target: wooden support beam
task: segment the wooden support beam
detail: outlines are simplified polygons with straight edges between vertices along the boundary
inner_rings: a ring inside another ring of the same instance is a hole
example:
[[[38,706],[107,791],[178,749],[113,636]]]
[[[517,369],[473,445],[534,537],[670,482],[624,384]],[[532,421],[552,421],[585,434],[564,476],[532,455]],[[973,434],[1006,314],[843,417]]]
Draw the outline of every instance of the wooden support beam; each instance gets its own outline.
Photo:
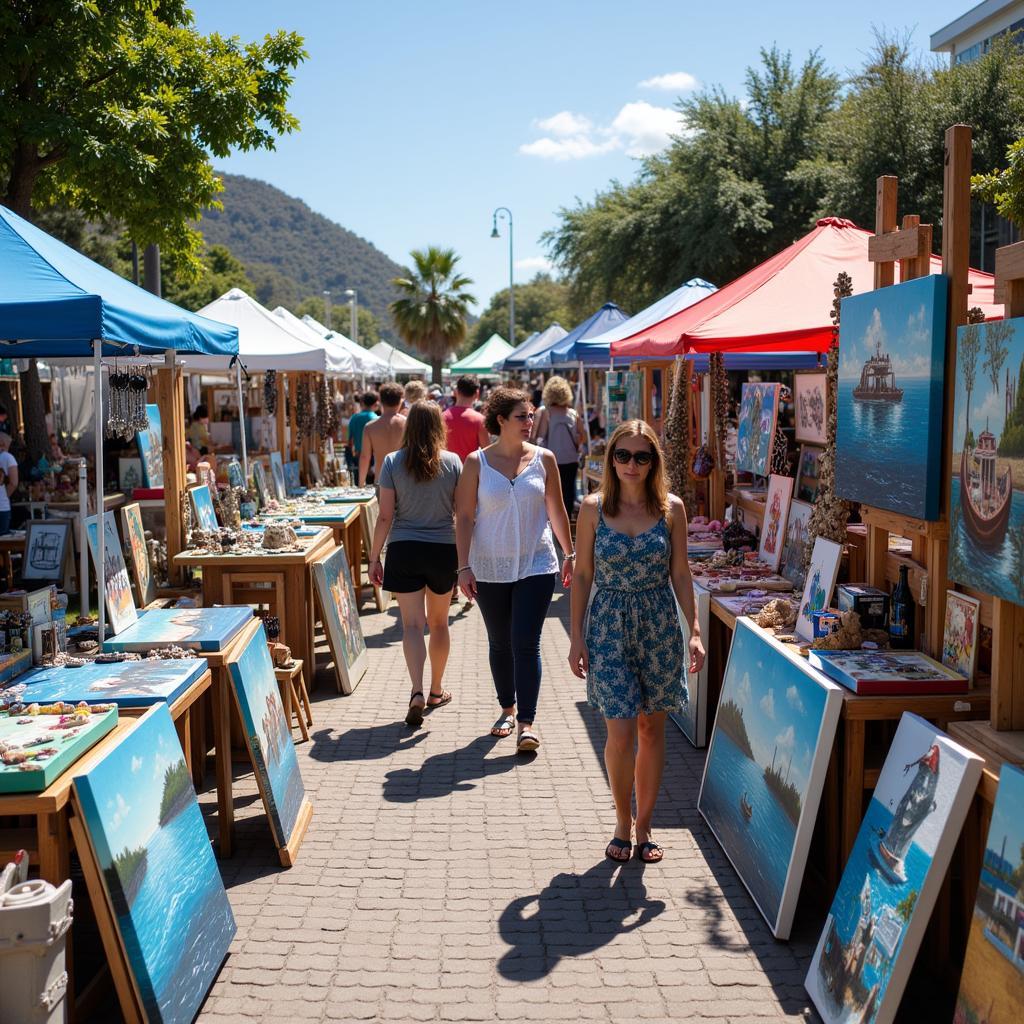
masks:
[[[282,457],[284,461],[293,461],[298,443],[297,414],[297,408],[296,395],[298,390],[297,373],[288,373],[288,411],[289,433],[287,447],[281,446]]]
[[[997,303],[1002,302],[1008,306],[1014,304],[1010,290],[1024,289],[1024,240],[1013,244],[1001,247],[995,251],[995,279],[994,298]]]
[[[894,176],[880,176],[876,183],[876,212],[875,235],[880,237],[897,229],[897,211],[898,179]],[[874,269],[874,289],[893,285],[895,277],[894,264],[891,260],[875,262]],[[871,250],[869,240],[869,260]]]
[[[181,514],[181,496],[186,490],[184,395],[182,370],[178,365],[172,370],[167,367],[157,370],[157,402],[161,415],[165,514],[169,582],[173,585],[181,585],[182,569],[174,565],[174,558],[184,547]]]
[[[928,254],[927,232],[920,225],[917,215],[908,215],[904,220],[904,225],[900,230],[870,237],[868,244],[869,261],[876,263],[890,263],[896,261],[918,260],[922,256]]]

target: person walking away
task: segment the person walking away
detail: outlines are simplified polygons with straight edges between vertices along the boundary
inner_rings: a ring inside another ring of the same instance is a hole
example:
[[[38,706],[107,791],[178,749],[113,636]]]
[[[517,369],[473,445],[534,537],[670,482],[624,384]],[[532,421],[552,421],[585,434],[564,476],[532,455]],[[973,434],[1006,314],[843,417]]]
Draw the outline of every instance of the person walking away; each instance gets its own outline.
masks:
[[[380,509],[370,551],[370,581],[396,594],[403,624],[403,650],[411,681],[411,693],[405,721],[413,729],[421,724],[425,709],[436,709],[450,702],[453,696],[441,686],[450,650],[448,615],[457,569],[454,522],[455,491],[463,468],[456,454],[444,450],[445,433],[439,407],[434,403],[420,400],[413,405],[407,417],[401,447],[383,459],[380,476]],[[423,679],[427,649],[424,643],[424,628],[429,629],[430,691],[424,698]],[[386,565],[380,562],[387,543]]]
[[[363,435],[366,425],[377,418],[376,408],[379,398],[376,392],[369,390],[359,395],[360,410],[351,416],[348,425],[346,448],[346,453],[351,456],[350,466],[355,468],[356,474],[353,480],[355,484],[359,484],[358,470],[363,440]]]
[[[19,473],[17,461],[9,450],[13,439],[10,433],[0,430],[0,534],[6,534],[10,532],[11,519],[11,497],[17,489],[19,482]]]
[[[556,460],[567,514],[571,520],[575,507],[577,478],[579,466],[579,452],[585,440],[582,422],[573,408],[573,393],[570,383],[560,376],[552,376],[543,388],[543,406],[535,421],[533,439],[553,452]]]
[[[552,453],[529,442],[533,416],[526,393],[507,386],[492,390],[485,412],[485,427],[498,441],[468,455],[456,495],[456,533],[460,587],[465,596],[478,601],[488,635],[489,661],[501,714],[489,732],[496,737],[510,736],[518,721],[517,753],[535,751],[541,743],[534,728],[541,678],[540,637],[559,569],[552,538],[552,529],[566,554],[561,569],[562,584],[567,587],[572,579],[573,550],[570,526],[561,496],[557,466]]]
[[[406,409],[410,409],[415,402],[424,399],[428,396],[428,390],[426,384],[421,380],[415,379],[407,382],[404,389],[404,397]]]
[[[380,416],[364,425],[359,461],[358,484],[362,487],[373,480],[372,472],[378,473],[386,456],[400,447],[406,419],[401,410],[404,394],[402,387],[396,383],[388,381],[379,387]]]
[[[480,384],[476,377],[462,376],[457,381],[455,387],[455,403],[443,413],[447,437],[447,448],[458,455],[464,464],[471,453],[490,444],[490,436],[485,425],[484,416],[473,407],[480,393]]]
[[[588,701],[604,715],[606,726],[605,764],[616,810],[616,830],[604,853],[610,860],[629,861],[632,851],[632,801],[635,788],[637,857],[646,863],[661,862],[665,852],[651,837],[652,819],[663,770],[666,714],[683,704],[683,671],[698,673],[706,657],[697,620],[687,548],[687,516],[681,499],[667,492],[663,454],[657,437],[646,421],[630,419],[615,430],[607,447],[600,491],[584,499],[577,522],[577,558],[571,593],[570,668],[576,676],[587,679]],[[690,630],[688,657],[684,649],[676,601]],[[586,607],[594,586],[596,590],[588,616]]]

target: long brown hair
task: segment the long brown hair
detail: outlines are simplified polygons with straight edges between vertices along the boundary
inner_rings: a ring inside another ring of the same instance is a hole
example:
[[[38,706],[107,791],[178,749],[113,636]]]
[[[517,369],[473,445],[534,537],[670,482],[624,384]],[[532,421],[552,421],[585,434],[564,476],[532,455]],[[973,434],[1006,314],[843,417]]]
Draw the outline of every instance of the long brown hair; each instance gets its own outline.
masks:
[[[614,451],[622,439],[630,437],[640,437],[649,442],[652,458],[645,480],[646,507],[650,515],[667,516],[669,507],[667,483],[664,466],[664,458],[659,439],[648,423],[638,418],[621,423],[613,433],[607,445],[602,479],[599,491],[604,512],[614,518],[620,511],[621,487],[614,463]]]
[[[405,454],[404,466],[418,482],[425,482],[436,478],[440,472],[442,451],[446,445],[446,433],[440,407],[434,402],[420,399],[413,404],[407,415],[401,447]]]

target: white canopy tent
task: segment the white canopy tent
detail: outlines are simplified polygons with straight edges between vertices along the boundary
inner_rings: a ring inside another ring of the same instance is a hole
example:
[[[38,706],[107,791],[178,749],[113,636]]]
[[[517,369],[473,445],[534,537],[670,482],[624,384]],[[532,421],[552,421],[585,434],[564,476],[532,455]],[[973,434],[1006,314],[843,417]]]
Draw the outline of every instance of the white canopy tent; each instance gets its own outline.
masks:
[[[355,377],[360,372],[353,356],[347,349],[339,345],[331,338],[321,335],[310,326],[298,318],[283,306],[278,306],[272,311],[273,315],[281,319],[289,330],[312,345],[324,348],[329,360],[334,360],[334,365],[345,368],[336,372]],[[329,373],[335,371],[328,369]]]
[[[342,348],[350,354],[355,362],[357,368],[356,372],[362,376],[376,377],[388,375],[389,369],[388,363],[343,334],[326,327],[314,318],[307,314],[302,317],[302,322],[312,329],[318,334]]]
[[[386,342],[382,341],[372,347],[369,351],[387,363],[389,371],[392,375],[413,376],[428,376],[432,374],[431,366],[397,349]]]

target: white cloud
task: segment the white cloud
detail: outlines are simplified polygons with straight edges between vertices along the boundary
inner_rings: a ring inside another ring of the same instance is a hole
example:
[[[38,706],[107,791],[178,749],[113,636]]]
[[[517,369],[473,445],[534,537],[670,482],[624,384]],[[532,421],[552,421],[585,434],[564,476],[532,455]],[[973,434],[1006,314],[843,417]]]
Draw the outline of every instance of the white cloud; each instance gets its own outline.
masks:
[[[743,707],[749,706],[752,701],[752,693],[749,674],[745,672],[738,687],[739,704]]]
[[[130,812],[131,808],[127,804],[122,795],[118,793],[115,798],[116,802],[116,808],[112,817],[112,823],[113,829],[117,829]]]
[[[515,268],[520,271],[527,273],[539,273],[537,272],[550,273],[553,269],[553,265],[549,259],[543,256],[538,255],[520,259],[515,261]]]
[[[787,750],[792,751],[795,744],[795,731],[793,725],[789,725],[785,730],[775,737],[775,742],[781,750]]]
[[[698,79],[690,73],[683,71],[677,71],[654,76],[638,83],[638,88],[644,88],[681,93],[695,90],[700,84]]]
[[[791,685],[786,691],[787,699],[791,706],[799,713],[804,713],[805,709],[799,694],[795,685]]]
[[[137,773],[141,767],[143,762],[141,757],[133,756],[131,759],[131,773]]]
[[[775,715],[774,706],[774,691],[770,688],[760,702],[760,707],[769,718],[774,719]]]
[[[535,122],[536,127],[547,134],[518,148],[521,154],[555,161],[584,159],[622,150],[632,158],[651,155],[665,148],[673,135],[682,134],[685,130],[679,113],[671,108],[652,105],[644,101],[624,103],[609,125],[597,125],[583,115],[567,110]]]
[[[537,121],[536,125],[542,132],[562,138],[589,134],[593,127],[592,123],[589,118],[566,110]]]
[[[620,141],[614,138],[598,142],[585,134],[561,138],[543,137],[533,142],[521,145],[519,151],[525,155],[561,162],[570,160],[583,159],[607,153],[622,147]]]
[[[655,106],[643,101],[624,104],[612,123],[612,131],[623,137],[627,155],[639,157],[651,155],[668,146],[672,134],[680,134],[683,127],[679,112],[670,108]]]

